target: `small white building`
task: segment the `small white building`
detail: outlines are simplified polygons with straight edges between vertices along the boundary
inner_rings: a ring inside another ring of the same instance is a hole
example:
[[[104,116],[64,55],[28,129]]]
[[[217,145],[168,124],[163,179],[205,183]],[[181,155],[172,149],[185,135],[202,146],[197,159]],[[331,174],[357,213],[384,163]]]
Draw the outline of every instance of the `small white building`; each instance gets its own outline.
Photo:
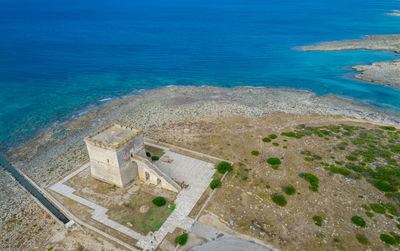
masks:
[[[143,181],[149,180],[150,184],[157,185],[161,183],[161,187],[176,192],[180,191],[180,186],[160,170],[150,161],[146,157],[144,146],[144,138],[142,130],[136,129],[125,125],[112,123],[91,134],[85,138],[90,160],[91,175],[95,178],[110,184],[114,184],[119,187],[123,187],[138,177]]]

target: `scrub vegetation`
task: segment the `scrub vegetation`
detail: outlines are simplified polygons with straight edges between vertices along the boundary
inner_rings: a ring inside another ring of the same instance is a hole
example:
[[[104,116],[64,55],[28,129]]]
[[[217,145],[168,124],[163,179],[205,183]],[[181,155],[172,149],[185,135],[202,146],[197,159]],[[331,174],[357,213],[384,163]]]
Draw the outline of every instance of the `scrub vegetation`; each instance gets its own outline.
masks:
[[[283,250],[294,249],[300,245],[310,250],[324,250],[328,249],[347,250],[361,250],[367,247],[373,250],[382,250],[387,245],[397,245],[396,237],[400,223],[398,212],[400,208],[400,129],[352,121],[341,124],[328,122],[324,116],[316,116],[317,120],[297,117],[298,121],[312,121],[313,125],[300,124],[284,128],[285,120],[279,115],[268,118],[255,118],[233,117],[220,122],[202,120],[201,125],[191,126],[197,130],[199,136],[203,133],[210,136],[196,138],[198,150],[207,153],[214,153],[219,157],[237,163],[234,173],[227,175],[223,186],[216,192],[207,209],[225,221],[234,220],[235,225],[231,226],[235,230],[267,242]],[[188,146],[192,145],[193,138],[189,138],[185,141]],[[275,148],[273,143],[282,146]],[[260,233],[264,233],[265,237],[260,237]],[[274,131],[271,128],[282,128]]]
[[[283,195],[279,193],[275,193],[271,195],[271,197],[272,201],[276,203],[278,205],[282,207],[286,205],[287,203],[286,199],[285,199],[284,195]]]

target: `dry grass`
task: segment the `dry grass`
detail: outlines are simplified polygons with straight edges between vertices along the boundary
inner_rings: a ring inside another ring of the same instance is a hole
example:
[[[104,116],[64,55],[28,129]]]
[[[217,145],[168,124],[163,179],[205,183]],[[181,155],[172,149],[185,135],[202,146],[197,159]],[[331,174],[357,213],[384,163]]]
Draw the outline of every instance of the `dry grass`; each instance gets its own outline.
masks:
[[[175,208],[175,205],[171,202],[167,202],[167,204],[163,206],[159,207],[152,203],[152,199],[154,199],[154,195],[147,193],[143,191],[139,191],[132,197],[130,202],[121,206],[118,205],[111,208],[110,209],[107,214],[111,217],[110,218],[119,223],[131,228],[137,232],[142,234],[147,235],[147,233],[157,231],[162,225]]]
[[[229,174],[206,209],[218,216],[222,221],[227,222],[231,219],[235,220],[234,230],[253,236],[284,250],[301,249],[313,250],[324,249],[357,249],[366,248],[356,240],[356,233],[364,233],[368,238],[370,243],[369,247],[376,250],[386,247],[379,239],[379,232],[397,232],[396,221],[390,220],[383,215],[376,215],[373,220],[365,216],[368,227],[361,230],[351,222],[352,215],[365,214],[361,204],[387,201],[382,192],[374,188],[363,179],[352,179],[339,174],[334,174],[324,169],[320,161],[306,161],[303,152],[307,150],[322,157],[323,160],[330,160],[333,153],[333,147],[340,143],[343,139],[313,136],[304,137],[299,139],[280,136],[281,132],[291,131],[300,124],[307,124],[307,126],[318,126],[336,124],[360,125],[369,128],[376,128],[377,126],[369,123],[338,117],[315,115],[306,116],[282,114],[276,114],[265,117],[253,118],[238,116],[226,116],[207,118],[169,125],[162,129],[151,131],[150,136],[157,139],[235,162],[234,171]],[[282,193],[282,186],[292,184],[298,193],[285,198],[289,201],[285,207],[279,207],[270,200],[271,193]],[[309,191],[310,184],[298,176],[301,172],[313,173],[319,180],[318,192]],[[282,162],[277,171],[265,162],[271,157],[279,158]],[[322,227],[316,226],[311,218],[315,215],[320,215],[324,220]],[[261,140],[271,134],[275,134],[279,137],[268,143]],[[346,151],[335,153],[336,159],[345,159]],[[250,155],[255,148],[260,152],[259,156]],[[184,128],[190,128],[190,133],[182,134]],[[260,237],[259,232],[264,232],[266,237]],[[255,226],[256,230],[250,230],[249,225]],[[274,147],[273,142],[279,143]],[[271,186],[267,190],[266,185]]]

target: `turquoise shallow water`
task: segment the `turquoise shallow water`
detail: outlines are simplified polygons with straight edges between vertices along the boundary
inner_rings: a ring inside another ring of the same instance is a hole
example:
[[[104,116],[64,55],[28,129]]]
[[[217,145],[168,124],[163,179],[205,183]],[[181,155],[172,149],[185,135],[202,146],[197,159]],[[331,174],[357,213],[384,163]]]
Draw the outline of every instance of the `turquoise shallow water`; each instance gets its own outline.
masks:
[[[367,34],[387,34],[400,33],[400,17],[386,16],[385,12],[400,8],[399,1],[344,0],[332,1],[322,0],[288,1],[252,0],[210,1],[156,0],[140,1],[128,0],[114,1],[40,0],[35,2],[23,0],[0,0],[0,133],[0,150],[5,150],[35,136],[41,129],[58,122],[63,121],[107,100],[144,90],[170,85],[197,85],[208,84],[230,87],[242,85],[295,88],[310,90],[320,95],[331,94],[342,96],[379,109],[400,112],[400,90],[371,84],[352,79],[353,72],[348,66],[397,59],[393,52],[360,51],[332,52],[300,52],[294,47],[325,41],[358,38]]]

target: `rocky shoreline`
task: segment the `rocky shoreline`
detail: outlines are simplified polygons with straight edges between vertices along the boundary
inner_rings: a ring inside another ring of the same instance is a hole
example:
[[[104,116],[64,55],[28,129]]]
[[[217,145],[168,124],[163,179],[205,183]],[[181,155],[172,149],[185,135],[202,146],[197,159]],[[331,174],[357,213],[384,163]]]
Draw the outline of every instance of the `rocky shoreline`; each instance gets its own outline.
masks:
[[[391,125],[400,125],[400,115],[381,112],[368,107],[353,104],[331,96],[318,96],[311,92],[306,91],[266,88],[238,87],[234,88],[206,87],[181,87],[171,86],[153,90],[144,94],[116,101],[102,108],[96,108],[74,121],[65,124],[56,131],[51,129],[40,137],[30,142],[25,146],[9,153],[7,157],[13,165],[17,167],[43,187],[47,187],[63,175],[87,162],[88,158],[83,138],[91,132],[111,122],[118,122],[142,129],[148,136],[152,136],[151,131],[173,123],[192,121],[204,117],[219,117],[225,114],[234,114],[251,117],[256,117],[279,113],[286,114],[318,114],[367,120],[376,123]],[[16,197],[10,197],[12,190],[17,188],[13,186],[4,186],[0,192],[0,198],[6,198],[7,207],[0,207],[0,214],[3,219],[0,223],[0,228],[6,222],[20,212],[22,206],[19,202],[28,198],[28,194],[21,193]],[[6,176],[0,176],[0,184],[9,183],[10,179]]]
[[[50,130],[37,139],[32,141],[25,146],[8,154],[9,158],[14,165],[19,168],[41,185],[49,184],[53,178],[63,174],[66,170],[60,170],[62,166],[69,165],[68,169],[76,167],[87,160],[87,154],[84,148],[83,138],[91,132],[105,125],[114,121],[127,124],[142,129],[146,132],[152,129],[171,123],[190,120],[206,116],[219,116],[225,113],[236,114],[254,117],[277,113],[304,114],[316,114],[351,117],[386,124],[396,125],[400,124],[400,115],[381,112],[368,107],[358,105],[330,96],[318,96],[311,92],[296,90],[242,87],[230,88],[210,87],[176,87],[172,86],[151,91],[145,94],[132,97],[117,101],[101,109],[95,109],[75,121],[65,124],[60,130],[64,132]]]
[[[369,35],[362,39],[357,39],[341,41],[324,42],[314,45],[300,47],[304,51],[331,51],[354,50],[379,50],[392,51],[396,53],[400,53],[400,35],[396,34],[391,35]],[[358,79],[377,84],[395,87],[400,87],[400,64],[398,60],[396,60],[389,62],[377,62],[370,65],[363,65],[353,66],[352,69],[363,73],[354,76]]]
[[[356,78],[362,80],[382,85],[390,86],[395,87],[400,87],[400,60],[395,60],[390,62],[376,62],[370,65],[358,65],[351,68],[355,70],[362,73],[354,75]]]
[[[396,53],[400,53],[400,34],[392,34],[388,35],[368,35],[363,38],[359,39],[346,40],[342,41],[336,41],[324,42],[313,45],[305,46],[301,47],[301,50],[306,51],[331,51],[354,50],[379,50],[392,51]]]

